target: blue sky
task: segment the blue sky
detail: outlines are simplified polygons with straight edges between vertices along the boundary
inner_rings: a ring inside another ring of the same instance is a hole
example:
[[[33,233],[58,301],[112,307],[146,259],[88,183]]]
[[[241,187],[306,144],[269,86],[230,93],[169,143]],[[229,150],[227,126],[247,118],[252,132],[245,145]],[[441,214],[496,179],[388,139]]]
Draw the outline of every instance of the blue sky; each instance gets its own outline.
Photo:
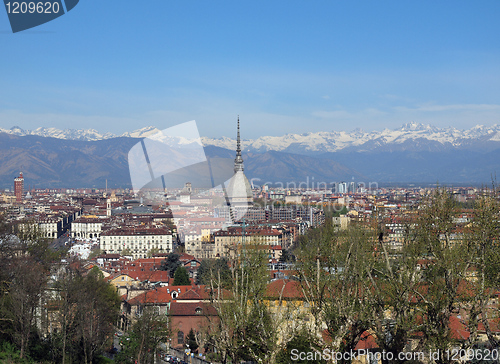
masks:
[[[152,125],[162,128],[195,119],[202,135],[211,137],[234,136],[236,116],[241,115],[243,137],[338,130],[395,128],[409,121],[466,129],[478,124],[491,125],[500,121],[500,1],[367,1],[191,0],[82,0],[71,12],[51,22],[23,32],[12,34],[5,11],[0,8],[0,127],[9,128],[15,125],[29,129],[41,126],[63,128],[93,128],[103,132],[121,133]]]

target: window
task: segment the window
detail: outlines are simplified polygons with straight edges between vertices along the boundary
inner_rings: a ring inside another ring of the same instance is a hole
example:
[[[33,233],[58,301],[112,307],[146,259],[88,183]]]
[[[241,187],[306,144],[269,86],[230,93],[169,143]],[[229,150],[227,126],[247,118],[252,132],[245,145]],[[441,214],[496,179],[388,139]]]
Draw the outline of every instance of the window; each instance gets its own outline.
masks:
[[[178,344],[182,344],[183,346],[184,342],[184,333],[182,331],[178,331],[177,338]]]
[[[201,315],[203,312],[202,308],[198,307],[195,309],[195,312],[197,315]]]
[[[136,311],[136,315],[137,317],[141,317],[143,312],[143,308],[142,306],[138,306]]]

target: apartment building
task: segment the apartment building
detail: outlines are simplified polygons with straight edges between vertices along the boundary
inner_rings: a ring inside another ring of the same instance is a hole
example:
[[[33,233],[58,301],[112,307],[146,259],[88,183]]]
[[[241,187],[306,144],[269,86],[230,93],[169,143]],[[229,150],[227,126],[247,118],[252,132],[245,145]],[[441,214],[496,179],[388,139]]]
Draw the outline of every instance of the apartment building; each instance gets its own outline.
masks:
[[[100,238],[100,249],[111,254],[116,253],[120,254],[126,250],[135,259],[142,258],[146,258],[153,249],[161,253],[169,253],[173,251],[173,247],[172,234],[171,230],[165,227],[125,227],[121,228],[111,229],[101,233]]]

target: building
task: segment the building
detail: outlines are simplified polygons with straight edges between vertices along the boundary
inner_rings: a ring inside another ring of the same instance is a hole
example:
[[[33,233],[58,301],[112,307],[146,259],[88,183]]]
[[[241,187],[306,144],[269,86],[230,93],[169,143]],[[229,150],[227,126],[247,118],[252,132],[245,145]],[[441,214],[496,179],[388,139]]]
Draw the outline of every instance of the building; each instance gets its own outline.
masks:
[[[346,182],[340,182],[338,185],[336,193],[344,194],[348,192],[348,186]]]
[[[14,189],[16,198],[16,202],[22,202],[24,191],[24,181],[23,174],[21,171],[19,177],[15,178],[14,181]]]
[[[61,235],[62,231],[62,219],[58,217],[50,217],[52,218],[48,218],[41,220],[39,220],[38,225],[41,234],[45,237],[54,239],[59,237]]]
[[[238,250],[242,248],[243,244],[256,245],[262,245],[270,249],[273,246],[281,246],[283,238],[283,233],[276,229],[270,228],[248,227],[230,227],[226,229],[218,231],[213,234],[214,238],[214,248],[211,254],[214,254],[213,258],[227,256],[233,256],[236,252]]]
[[[288,195],[286,196],[285,197],[285,204],[301,204],[302,202],[303,196],[301,195]]]
[[[332,217],[332,221],[333,225],[342,230],[343,230],[347,229],[350,219],[348,216],[344,215],[341,215],[337,217]]]
[[[231,207],[232,220],[236,221],[242,218],[245,214],[247,210],[253,203],[253,194],[250,183],[244,173],[243,159],[241,154],[240,133],[239,117],[238,116],[237,131],[237,144],[236,155],[234,163],[234,174],[227,184],[226,189],[227,197]]]
[[[55,239],[61,236],[62,231],[63,219],[57,216],[51,217],[43,216],[39,216],[35,219],[31,220],[23,220],[18,223],[17,227],[20,232],[26,233],[30,233],[34,232],[38,233],[42,237],[51,239]]]
[[[102,230],[103,223],[108,222],[108,219],[90,218],[83,217],[76,220],[71,223],[71,234],[72,238],[79,239],[84,239],[99,238]]]
[[[153,249],[161,253],[169,253],[173,251],[172,233],[170,229],[163,227],[154,228],[148,227],[123,227],[125,228],[112,229],[101,233],[100,238],[100,249],[108,253],[121,253],[127,250],[133,259],[146,258]]]

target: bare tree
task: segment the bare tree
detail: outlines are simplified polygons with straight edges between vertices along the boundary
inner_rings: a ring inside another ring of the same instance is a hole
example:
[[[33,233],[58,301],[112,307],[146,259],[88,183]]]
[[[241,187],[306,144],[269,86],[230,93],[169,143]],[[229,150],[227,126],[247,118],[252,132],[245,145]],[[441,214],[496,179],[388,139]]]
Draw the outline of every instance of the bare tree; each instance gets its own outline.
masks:
[[[332,341],[329,345],[334,351],[347,352],[354,349],[359,341],[363,332],[370,328],[373,308],[369,305],[371,292],[368,288],[370,284],[369,272],[375,258],[375,246],[374,235],[370,230],[352,226],[347,230],[339,230],[328,222],[325,226],[309,234],[296,253],[299,264],[303,290],[311,307],[311,311],[315,318],[316,328],[316,335],[327,332]]]
[[[7,285],[7,290],[2,297],[1,301],[2,313],[3,319],[11,323],[12,336],[20,349],[20,357],[24,358],[27,353],[30,336],[40,319],[41,304],[47,281],[47,273],[43,268],[41,264],[35,261],[29,256],[14,257],[10,262],[10,276]]]
[[[116,321],[119,313],[120,301],[115,289],[92,270],[88,275],[83,276],[79,270],[68,268],[64,274],[57,283],[56,288],[59,296],[53,302],[58,307],[57,318],[58,333],[53,332],[52,335],[60,340],[60,356],[62,362],[79,362],[90,363],[110,345],[114,332],[113,325]]]
[[[281,323],[276,321],[279,317],[272,314],[265,302],[266,298],[265,294],[269,277],[265,253],[259,245],[247,243],[240,251],[239,257],[231,262],[231,297],[223,297],[222,283],[219,270],[217,271],[218,277],[211,280],[212,296],[212,304],[218,312],[218,318],[210,318],[215,321],[209,328],[207,335],[213,337],[213,341],[218,351],[222,356],[221,360],[225,363],[229,356],[234,363],[240,360],[250,360],[262,363],[271,363],[277,352],[277,328]]]
[[[469,255],[471,259],[470,269],[468,273],[466,288],[469,292],[470,299],[463,308],[468,311],[467,320],[470,336],[463,347],[467,350],[477,342],[479,322],[483,325],[491,347],[495,348],[499,346],[499,342],[493,333],[491,322],[493,318],[498,318],[498,307],[490,307],[491,298],[494,297],[496,289],[500,284],[500,254],[497,243],[500,232],[500,204],[493,188],[491,195],[483,195],[476,201],[471,219],[465,232],[465,237]]]

